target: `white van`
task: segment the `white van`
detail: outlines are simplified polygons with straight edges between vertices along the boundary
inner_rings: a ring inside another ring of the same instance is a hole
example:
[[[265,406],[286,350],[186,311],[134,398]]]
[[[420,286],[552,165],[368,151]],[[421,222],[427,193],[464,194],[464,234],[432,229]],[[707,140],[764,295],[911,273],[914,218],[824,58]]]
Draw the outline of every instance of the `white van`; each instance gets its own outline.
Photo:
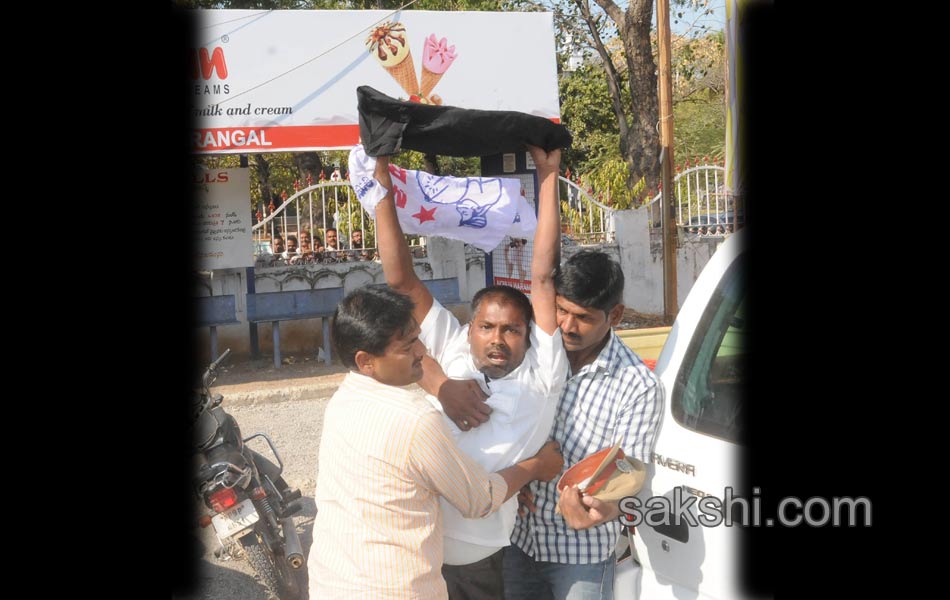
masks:
[[[688,511],[697,522],[714,517],[716,500],[722,501],[729,490],[742,494],[740,466],[742,459],[744,360],[747,333],[744,229],[725,239],[699,276],[682,307],[654,368],[666,391],[666,403],[651,467],[652,477],[636,497],[642,504],[642,516],[647,517],[649,498],[665,497],[671,506],[695,496]],[[639,589],[639,598],[705,598],[730,599],[743,597],[737,580],[739,558],[738,537],[742,529],[734,526],[692,526],[683,518],[678,525],[669,513],[661,520],[663,501],[653,501],[652,525],[647,518],[635,527],[633,560],[641,563],[638,571],[629,567],[623,571],[640,580],[633,584],[617,580],[616,598],[627,598],[631,588]],[[704,511],[700,512],[699,499],[709,496]]]

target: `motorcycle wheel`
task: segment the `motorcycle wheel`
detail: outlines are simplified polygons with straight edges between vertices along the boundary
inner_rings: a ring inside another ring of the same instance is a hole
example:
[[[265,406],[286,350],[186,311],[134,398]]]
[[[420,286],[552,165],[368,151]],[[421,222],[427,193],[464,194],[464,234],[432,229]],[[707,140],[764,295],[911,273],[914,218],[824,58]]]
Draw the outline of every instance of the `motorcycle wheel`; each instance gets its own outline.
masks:
[[[283,555],[276,556],[267,545],[262,543],[257,533],[252,533],[243,537],[240,541],[245,550],[248,561],[272,596],[284,600],[300,600],[300,586],[295,573]]]
[[[289,485],[280,474],[280,470],[276,465],[266,458],[253,450],[250,450],[252,459],[254,461],[259,473],[267,475],[273,482],[278,492],[282,495],[286,494],[291,489]]]

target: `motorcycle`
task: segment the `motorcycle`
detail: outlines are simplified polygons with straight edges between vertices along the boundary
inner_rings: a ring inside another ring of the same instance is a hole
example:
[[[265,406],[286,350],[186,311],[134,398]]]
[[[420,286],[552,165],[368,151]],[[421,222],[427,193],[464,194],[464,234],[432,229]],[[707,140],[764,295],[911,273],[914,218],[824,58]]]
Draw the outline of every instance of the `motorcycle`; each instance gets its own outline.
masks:
[[[243,548],[248,561],[271,594],[282,600],[297,600],[302,596],[297,574],[304,562],[302,547],[291,516],[300,510],[301,491],[290,489],[282,477],[283,464],[273,443],[265,433],[257,433],[243,439],[237,421],[220,406],[223,400],[222,394],[211,394],[210,387],[216,378],[218,368],[231,352],[229,348],[203,373],[200,390],[196,390],[193,421],[195,472],[193,481],[195,492],[211,512],[201,517],[199,522],[202,527],[212,526],[223,547],[235,542]],[[264,438],[277,461],[276,465],[250,448],[246,443],[256,437]]]

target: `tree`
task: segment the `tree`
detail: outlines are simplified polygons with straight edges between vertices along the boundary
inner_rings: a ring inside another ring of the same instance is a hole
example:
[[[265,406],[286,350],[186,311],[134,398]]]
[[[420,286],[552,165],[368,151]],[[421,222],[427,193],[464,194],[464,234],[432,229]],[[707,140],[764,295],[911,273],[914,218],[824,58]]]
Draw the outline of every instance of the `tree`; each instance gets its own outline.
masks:
[[[725,87],[724,64],[725,36],[721,30],[696,37],[680,36],[674,37],[672,54],[675,151],[678,163],[690,158],[708,157],[713,160],[724,159],[725,129]]]
[[[569,71],[565,68],[577,45],[568,43],[561,46],[559,88],[562,120],[575,135],[574,145],[565,155],[564,162],[584,185],[605,193],[616,208],[635,205],[650,191],[644,184],[646,179],[633,180],[625,159],[621,153],[619,120],[612,104],[604,101],[610,97],[607,74],[611,69],[602,65],[600,57],[595,55]],[[702,28],[695,28],[686,34],[674,36],[672,41],[675,150],[678,161],[683,162],[686,158],[707,156],[715,160],[723,157],[725,117],[723,63],[724,38],[721,30],[706,34]],[[617,38],[610,38],[604,45],[621,90],[621,98],[630,95],[622,46]],[[619,177],[618,163],[625,165],[626,175]],[[561,38],[576,38],[576,32],[567,31]],[[632,111],[634,106],[623,107]]]
[[[617,120],[610,104],[604,101],[608,96],[607,81],[602,67],[594,62],[586,62],[572,72],[564,72],[559,79],[559,91],[562,121],[574,135],[572,147],[563,154],[564,163],[579,173],[596,169],[606,161],[620,158],[618,142],[619,129]]]
[[[659,119],[656,69],[651,42],[653,0],[629,0],[625,11],[611,0],[594,0],[604,13],[594,13],[589,0],[572,0],[575,9],[570,12],[579,17],[586,26],[588,37],[599,57],[606,76],[607,88],[612,108],[618,124],[620,154],[627,165],[629,175],[627,184],[631,189],[643,177],[648,190],[656,189],[659,179],[659,134],[656,127]],[[624,94],[624,82],[602,38],[610,35],[614,30],[623,48],[627,95]],[[604,21],[604,14],[612,23],[612,30]]]
[[[583,53],[588,60],[572,72],[563,72],[561,80],[562,115],[574,133],[582,131],[585,139],[569,157],[568,164],[580,166],[575,172],[590,173],[604,169],[610,172],[609,182],[616,182],[616,160],[624,161],[627,168],[626,186],[630,194],[654,193],[658,186],[660,170],[659,155],[657,67],[655,62],[656,38],[652,28],[653,2],[649,0],[631,0],[624,11],[612,0],[537,0],[538,5],[552,8],[561,37],[560,60],[563,66],[569,57]],[[722,123],[711,132],[710,126],[723,121],[721,62],[722,43],[709,41],[707,15],[712,13],[708,0],[671,0],[678,9],[670,17],[683,33],[675,37],[673,46],[674,70],[679,85],[674,87],[675,143],[683,141],[690,154],[717,154],[711,150],[722,147]],[[616,123],[604,126],[602,114],[607,105]],[[608,152],[604,141],[611,136],[615,138],[616,153]],[[615,199],[622,195],[617,190],[608,190]],[[713,34],[714,39],[722,40],[721,34]]]

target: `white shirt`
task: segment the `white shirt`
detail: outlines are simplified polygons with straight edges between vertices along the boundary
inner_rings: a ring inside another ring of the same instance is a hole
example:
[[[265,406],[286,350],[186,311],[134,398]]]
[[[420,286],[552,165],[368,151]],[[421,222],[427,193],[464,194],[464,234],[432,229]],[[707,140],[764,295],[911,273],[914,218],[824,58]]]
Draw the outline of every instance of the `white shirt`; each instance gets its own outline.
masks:
[[[529,329],[530,346],[521,365],[504,377],[485,383],[485,376],[475,367],[467,337],[469,325],[461,326],[453,314],[433,299],[433,305],[421,325],[421,340],[449,377],[456,379],[476,379],[489,396],[487,402],[493,410],[487,423],[463,433],[442,411],[444,418],[460,449],[489,472],[498,471],[534,455],[549,438],[559,397],[567,377],[569,365],[559,329],[549,336],[533,322]],[[513,496],[496,512],[481,519],[465,519],[453,505],[442,501],[445,538],[444,545],[445,564],[469,564],[492,554],[509,544],[517,513],[517,497]],[[443,408],[436,398],[428,394],[427,398],[440,412]]]

